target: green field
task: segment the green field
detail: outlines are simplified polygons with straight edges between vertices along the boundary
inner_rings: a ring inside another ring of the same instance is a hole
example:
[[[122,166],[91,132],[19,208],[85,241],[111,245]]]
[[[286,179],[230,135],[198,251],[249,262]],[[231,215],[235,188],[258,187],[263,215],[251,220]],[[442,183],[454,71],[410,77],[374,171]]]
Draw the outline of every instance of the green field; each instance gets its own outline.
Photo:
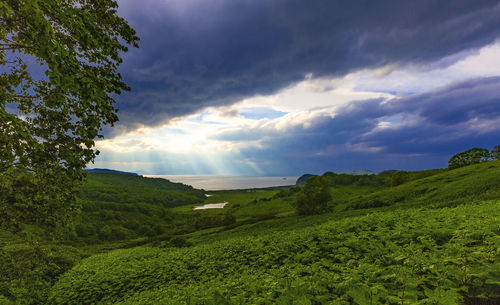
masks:
[[[35,227],[26,229],[25,235],[0,232],[0,304],[498,304],[500,297],[500,161],[492,161],[453,170],[436,170],[398,174],[397,183],[393,171],[367,176],[351,176],[326,173],[332,198],[323,214],[306,216],[296,215],[294,202],[302,187],[285,187],[264,189],[206,192],[211,196],[206,198],[204,192],[163,180],[115,174],[91,174],[79,196],[82,210],[75,224],[75,230],[62,241],[51,240]],[[228,202],[224,209],[192,210],[198,204]]]
[[[494,215],[500,211],[500,201],[490,201],[456,207],[427,210],[411,209],[394,212],[382,212],[339,220],[327,221],[320,225],[303,228],[255,234],[252,230],[241,230],[235,235],[222,241],[213,241],[187,248],[173,250],[143,247],[127,250],[119,250],[86,259],[59,279],[53,290],[53,301],[59,304],[102,303],[135,304],[277,304],[289,304],[294,301],[300,304],[316,304],[329,303],[348,304],[352,301],[358,304],[409,304],[418,301],[428,304],[456,304],[462,300],[462,292],[474,296],[496,296],[494,290],[500,268],[499,254],[500,238],[499,217]]]

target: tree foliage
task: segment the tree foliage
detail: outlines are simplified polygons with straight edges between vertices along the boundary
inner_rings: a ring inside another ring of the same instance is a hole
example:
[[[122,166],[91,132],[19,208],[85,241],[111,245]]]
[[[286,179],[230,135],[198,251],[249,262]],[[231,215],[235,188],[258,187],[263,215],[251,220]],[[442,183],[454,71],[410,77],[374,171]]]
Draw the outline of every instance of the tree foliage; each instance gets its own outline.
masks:
[[[117,69],[122,60],[120,54],[127,51],[127,45],[137,46],[138,39],[134,31],[123,18],[118,17],[116,0],[89,1],[85,0],[2,0],[0,4],[0,112],[0,194],[1,208],[0,227],[11,228],[27,223],[57,227],[68,223],[74,210],[74,189],[85,175],[83,168],[95,158],[94,139],[101,136],[102,125],[115,123],[117,119],[113,96],[129,89],[123,81]]]
[[[500,160],[500,145],[496,145],[498,146],[495,146],[491,152],[491,158],[495,160]]]
[[[296,210],[299,215],[308,215],[320,213],[326,209],[328,201],[331,200],[331,196],[329,188],[330,182],[328,178],[321,176],[315,176],[308,178],[302,190],[298,193],[296,198],[295,205]]]
[[[449,159],[448,164],[448,169],[454,169],[473,164],[477,164],[481,162],[489,161],[491,157],[490,153],[487,149],[479,148],[473,148],[466,151],[456,154]]]
[[[396,171],[392,176],[391,181],[391,185],[393,186],[397,186],[406,182],[409,180],[409,176],[407,172],[403,171]]]

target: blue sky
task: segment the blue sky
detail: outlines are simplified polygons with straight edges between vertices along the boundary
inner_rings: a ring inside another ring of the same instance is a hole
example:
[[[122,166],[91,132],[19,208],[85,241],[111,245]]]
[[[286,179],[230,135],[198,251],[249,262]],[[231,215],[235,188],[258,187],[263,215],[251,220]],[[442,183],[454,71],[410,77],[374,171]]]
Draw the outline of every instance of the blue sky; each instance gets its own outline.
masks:
[[[390,1],[209,0],[119,0],[119,14],[127,19],[141,38],[140,47],[125,54],[120,71],[132,90],[116,98],[120,121],[112,128],[105,128],[105,138],[96,142],[101,154],[90,167],[103,167],[149,174],[281,175],[367,169],[375,171],[390,169],[414,170],[443,167],[451,155],[475,146],[490,148],[500,143],[500,1]]]

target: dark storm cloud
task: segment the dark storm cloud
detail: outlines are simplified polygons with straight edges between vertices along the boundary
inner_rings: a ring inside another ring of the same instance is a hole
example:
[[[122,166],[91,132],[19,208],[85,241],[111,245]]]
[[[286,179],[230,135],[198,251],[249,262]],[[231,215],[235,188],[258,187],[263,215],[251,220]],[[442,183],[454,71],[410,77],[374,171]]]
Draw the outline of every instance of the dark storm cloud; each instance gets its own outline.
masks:
[[[388,168],[415,169],[446,166],[446,162],[451,155],[475,146],[489,148],[500,143],[500,76],[466,81],[419,95],[386,101],[377,99],[354,102],[338,110],[335,117],[320,115],[312,121],[312,127],[305,128],[301,125],[290,126],[286,131],[245,130],[240,137],[234,130],[218,135],[218,140],[244,140],[248,134],[262,134],[267,136],[262,143],[263,148],[252,147],[243,151],[244,155],[252,156],[252,160],[258,164],[265,162],[273,164],[266,169],[274,171],[266,174],[296,174],[310,171],[323,172],[330,169],[337,171],[359,169],[383,170]],[[382,128],[378,125],[383,121],[393,122],[393,126]]]
[[[206,1],[197,0],[147,1],[121,0],[120,12],[138,32],[141,39],[140,48],[127,54],[121,72],[133,91],[117,98],[121,130],[132,129],[142,125],[155,126],[174,117],[186,115],[208,106],[228,105],[242,98],[258,94],[270,94],[304,78],[309,72],[316,76],[338,76],[360,68],[375,67],[388,64],[425,63],[492,43],[500,36],[500,7],[498,1],[464,0],[437,1],[433,0],[417,1],[382,0],[378,1],[342,1],[228,0]]]

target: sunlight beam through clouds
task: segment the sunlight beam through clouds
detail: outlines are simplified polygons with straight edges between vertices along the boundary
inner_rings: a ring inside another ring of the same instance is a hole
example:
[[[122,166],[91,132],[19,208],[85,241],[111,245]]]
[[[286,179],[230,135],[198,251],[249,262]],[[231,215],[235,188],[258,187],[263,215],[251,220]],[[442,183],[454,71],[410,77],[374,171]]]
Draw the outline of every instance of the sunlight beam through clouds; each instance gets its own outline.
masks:
[[[297,133],[297,137],[304,137],[308,131],[318,132],[317,128],[334,117],[340,109],[345,112],[352,106],[356,108],[360,101],[380,100],[398,104],[398,98],[415,96],[456,83],[480,77],[500,75],[500,43],[484,47],[449,66],[445,59],[423,66],[389,66],[384,69],[360,70],[339,78],[315,77],[311,74],[302,81],[271,95],[257,96],[243,99],[230,106],[206,108],[195,114],[175,119],[160,127],[143,128],[113,138],[97,141],[97,148],[103,152],[92,167],[106,167],[125,170],[133,169],[144,174],[203,174],[226,175],[264,175],[270,173],[269,166],[278,168],[279,156],[266,160],[263,156],[271,143],[286,144],[287,150],[281,153],[292,155],[296,152],[290,150],[301,148],[299,144],[293,144],[291,134]],[[421,118],[409,113],[405,114],[397,113],[378,117],[359,137],[365,137],[427,124]],[[349,151],[367,154],[390,150],[375,143],[336,142],[339,138],[333,138],[309,155],[326,157]],[[498,117],[486,118],[479,116],[471,118],[464,133],[474,130],[485,133],[497,132],[494,124],[498,124]],[[492,93],[489,106],[493,114],[500,109],[500,94]],[[337,170],[337,168],[325,168],[325,170]],[[306,142],[302,145],[314,147]],[[363,117],[355,117],[362,122]],[[301,174],[299,171],[288,174]],[[457,138],[461,136],[458,130]]]

